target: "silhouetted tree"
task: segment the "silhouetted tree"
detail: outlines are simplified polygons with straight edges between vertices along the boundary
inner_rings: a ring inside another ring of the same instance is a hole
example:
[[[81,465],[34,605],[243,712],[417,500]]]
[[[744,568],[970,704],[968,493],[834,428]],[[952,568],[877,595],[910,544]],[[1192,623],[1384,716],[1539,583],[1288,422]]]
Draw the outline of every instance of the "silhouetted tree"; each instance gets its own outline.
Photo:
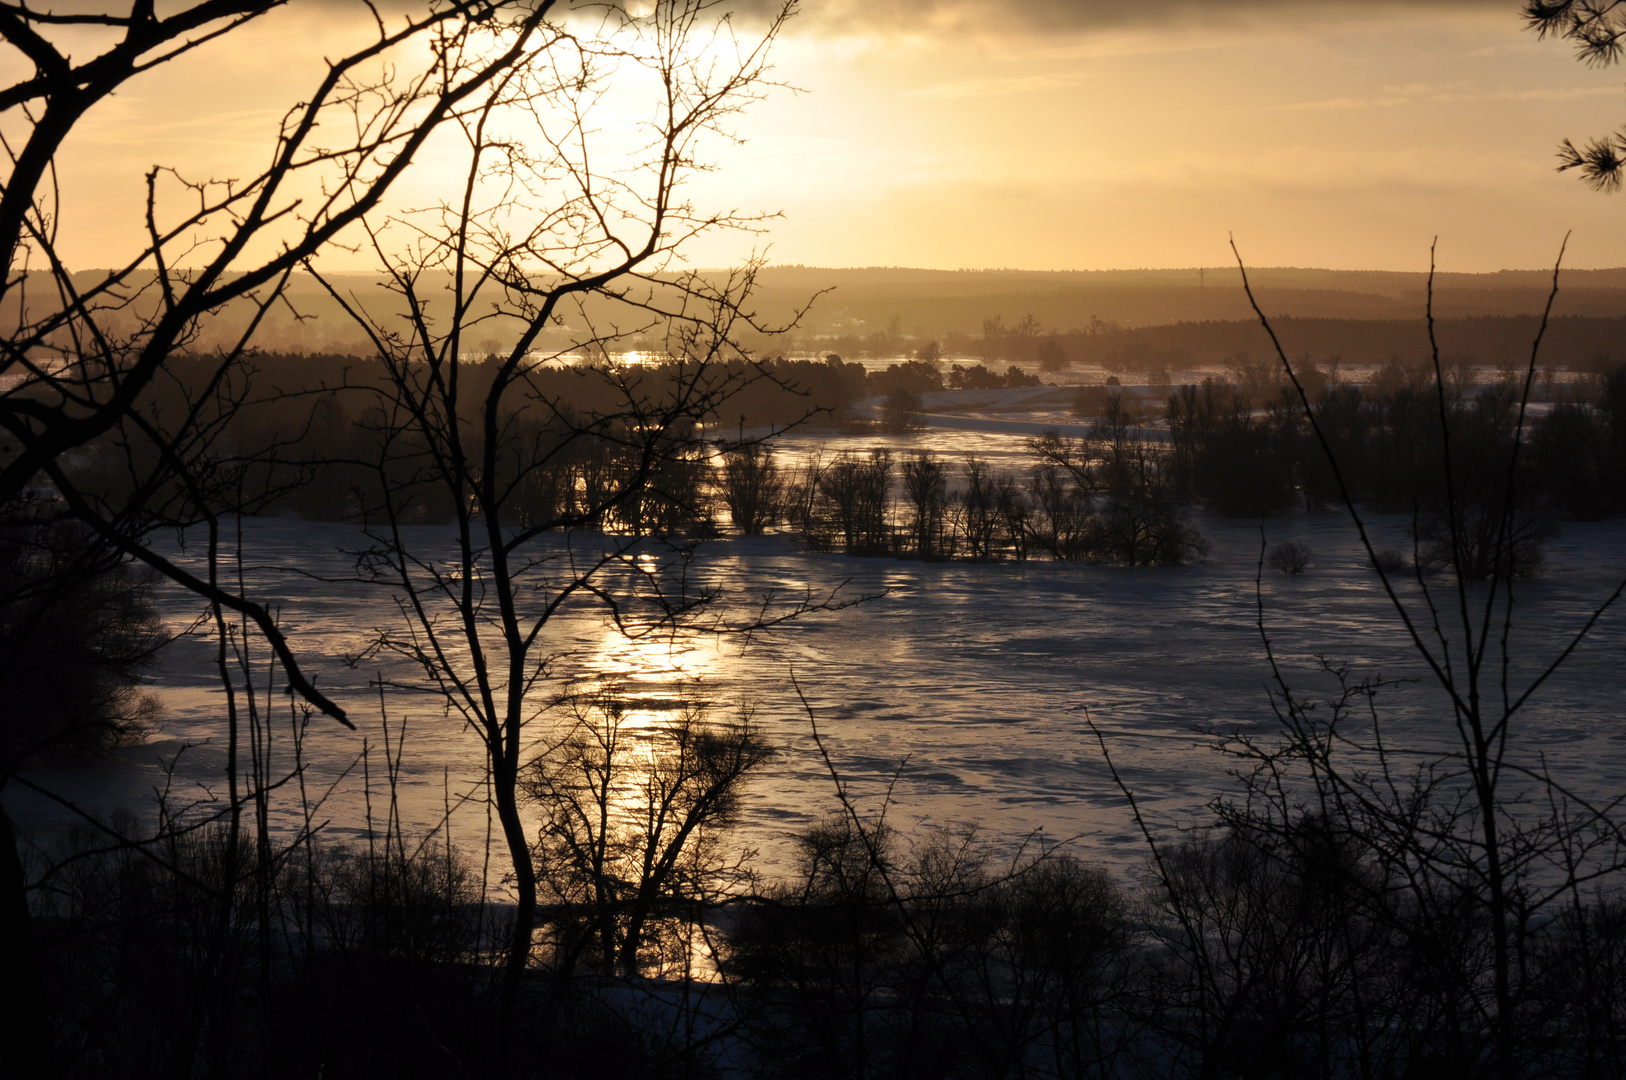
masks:
[[[0,36],[16,62],[0,100],[9,122],[4,182],[0,187],[0,243],[5,253],[0,306],[9,322],[0,349],[0,506],[14,506],[43,480],[105,549],[129,555],[208,600],[272,644],[294,692],[341,721],[345,713],[304,676],[269,610],[145,542],[150,525],[210,522],[236,502],[239,453],[212,445],[243,388],[230,386],[259,324],[284,295],[289,277],[382,203],[437,131],[466,117],[468,104],[518,65],[532,62],[551,6],[488,0],[445,0],[413,14],[364,19],[360,47],[335,52],[314,87],[267,132],[267,155],[234,179],[191,178],[156,166],[146,176],[143,237],[130,250],[105,252],[107,271],[88,271],[65,264],[66,233],[79,219],[53,169],[58,149],[107,100],[219,38],[251,38],[259,16],[281,5],[269,0],[214,0],[158,5],[149,0],[49,9],[13,4],[0,9]],[[46,1075],[50,1026],[38,1013],[43,997],[21,977],[13,983],[27,1005],[0,1017],[0,1052],[16,1075]],[[177,363],[206,322],[230,311],[231,326],[179,413],[154,408],[157,389],[178,380]],[[27,905],[17,875],[7,875],[2,938],[26,939]],[[79,468],[85,460],[117,459],[127,472],[120,490],[107,490]],[[8,865],[15,866],[9,821],[0,830]],[[115,579],[91,574],[90,593]]]
[[[948,498],[947,480],[949,471],[937,454],[930,451],[917,451],[904,459],[902,467],[904,494],[909,515],[905,525],[905,530],[915,554],[921,558],[941,557],[950,554],[947,530]]]
[[[1598,804],[1576,794],[1546,768],[1524,765],[1515,748],[1541,734],[1528,728],[1527,704],[1626,590],[1619,583],[1554,655],[1532,667],[1509,647],[1528,495],[1520,486],[1527,411],[1541,343],[1540,330],[1510,400],[1456,406],[1436,347],[1430,388],[1437,446],[1431,481],[1446,489],[1437,541],[1454,577],[1450,605],[1442,604],[1416,567],[1417,591],[1400,591],[1321,428],[1311,399],[1284,352],[1277,353],[1314,439],[1328,458],[1344,504],[1405,636],[1428,669],[1448,711],[1454,742],[1405,767],[1372,702],[1382,685],[1328,664],[1337,687],[1329,699],[1314,702],[1289,684],[1266,628],[1262,592],[1258,625],[1272,669],[1279,743],[1236,732],[1226,743],[1242,760],[1243,796],[1218,806],[1249,861],[1264,856],[1270,874],[1296,872],[1298,834],[1313,826],[1312,852],[1346,852],[1352,863],[1318,889],[1324,898],[1350,904],[1324,941],[1346,951],[1335,980],[1322,974],[1295,996],[1320,1010],[1313,997],[1350,987],[1352,1018],[1374,1030],[1319,1045],[1379,1049],[1397,1063],[1511,1078],[1552,1063],[1557,1045],[1546,1039],[1542,951],[1589,920],[1580,892],[1616,878],[1626,861],[1614,803]],[[1201,924],[1202,912],[1269,913],[1257,903],[1192,902],[1183,862],[1154,847],[1173,919],[1194,955],[1215,939]],[[1365,973],[1347,950],[1352,931],[1365,940],[1374,927],[1403,938],[1408,965]],[[1243,952],[1230,949],[1195,960],[1196,971],[1224,974]],[[1262,1018],[1276,1024],[1294,1014],[1292,1002],[1271,1002]],[[1216,994],[1217,1018],[1240,1014]],[[1241,876],[1255,888],[1269,877],[1251,869]],[[1282,974],[1259,984],[1292,988]],[[1280,884],[1268,886],[1270,897],[1290,895]],[[1269,1046],[1291,1045],[1282,1035],[1272,1035]]]
[[[1002,470],[994,476],[994,498],[1001,528],[1001,537],[1006,548],[1018,562],[1027,559],[1029,539],[1031,535],[1032,510],[1026,491],[1009,471]]]
[[[728,506],[734,526],[745,535],[760,535],[764,530],[777,524],[784,508],[785,482],[771,447],[761,442],[743,442],[737,445],[724,448],[721,480],[724,500]]]
[[[963,483],[957,494],[960,530],[968,557],[974,559],[989,559],[995,556],[995,545],[1000,523],[997,484],[991,466],[972,453],[965,458]]]
[[[746,777],[768,757],[746,715],[730,725],[712,721],[701,706],[686,702],[669,721],[652,725],[630,718],[628,704],[615,686],[571,694],[561,706],[570,716],[557,741],[528,767],[520,787],[542,820],[536,851],[538,874],[559,913],[553,920],[556,968],[568,976],[580,961],[606,974],[693,977],[697,960],[690,954],[702,918],[749,880],[745,853],[727,849],[723,835],[738,813]]]
[[[1620,60],[1626,35],[1626,8],[1614,0],[1526,0],[1523,11],[1526,24],[1542,38],[1552,37],[1569,42],[1575,47],[1578,59],[1589,66],[1603,67],[1612,66]],[[1567,137],[1559,146],[1559,171],[1576,170],[1583,181],[1596,190],[1612,193],[1619,190],[1626,165],[1626,127],[1618,133],[1591,139],[1584,147],[1578,147]]]
[[[1052,461],[1042,461],[1030,471],[1031,511],[1029,526],[1032,543],[1054,559],[1063,560],[1087,557],[1088,533],[1092,504],[1088,488],[1081,484],[1073,471]]]
[[[538,927],[538,871],[520,795],[547,684],[574,674],[560,669],[553,627],[562,614],[588,607],[636,638],[682,630],[715,596],[688,576],[704,460],[700,433],[708,417],[728,415],[735,394],[773,373],[745,356],[739,336],[777,330],[753,320],[747,304],[760,263],[718,276],[680,269],[682,247],[697,235],[751,224],[754,219],[702,211],[683,199],[701,141],[726,134],[727,119],[764,92],[769,51],[791,9],[782,7],[751,41],[736,39],[726,12],[706,0],[664,0],[641,18],[613,8],[599,40],[555,32],[546,57],[486,86],[441,159],[464,177],[457,204],[362,219],[393,307],[410,313],[404,334],[394,313],[321,279],[370,340],[387,376],[374,395],[376,504],[366,508],[368,547],[357,563],[361,580],[391,588],[401,599],[406,625],[381,630],[375,647],[403,658],[416,673],[391,681],[409,692],[434,694],[481,742],[515,901],[497,1009],[507,1044]],[[658,342],[659,365],[602,364],[579,370],[595,404],[567,407],[536,344],[566,313],[583,329],[575,346],[599,354],[629,335]],[[592,105],[617,77],[607,57],[649,73],[653,124],[632,161],[603,159]],[[535,517],[520,498],[526,477],[561,470],[599,454],[603,465],[566,484],[574,493],[551,517]],[[849,544],[865,549],[883,526],[885,460],[879,456],[879,500],[866,462],[845,528]],[[479,323],[499,314],[519,329],[510,347],[487,362],[467,356],[467,339]],[[445,549],[407,530],[426,491],[435,492],[450,521]],[[600,330],[587,302],[610,304],[618,320]],[[826,468],[818,490],[852,472],[850,461]],[[388,239],[401,231],[425,240],[402,252]],[[806,609],[795,600],[752,625]],[[564,742],[556,749],[579,764],[585,751]],[[515,135],[507,121],[526,116],[530,135]]]
[[[889,450],[875,449],[866,457],[844,453],[823,470],[818,481],[818,496],[827,507],[826,514],[849,554],[873,554],[889,551],[891,538],[888,517],[893,459]]]
[[[865,379],[870,393],[890,394],[901,391],[916,393],[926,393],[941,390],[943,386],[942,376],[934,360],[915,359],[899,364],[890,364],[885,370],[869,373]]]

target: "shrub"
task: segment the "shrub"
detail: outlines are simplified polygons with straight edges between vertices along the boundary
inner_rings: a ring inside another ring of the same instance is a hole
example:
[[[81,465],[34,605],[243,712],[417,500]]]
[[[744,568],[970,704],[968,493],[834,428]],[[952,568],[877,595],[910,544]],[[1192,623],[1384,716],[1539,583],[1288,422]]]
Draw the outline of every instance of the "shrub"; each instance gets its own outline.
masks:
[[[920,559],[952,555],[952,544],[947,527],[948,502],[947,487],[947,469],[938,456],[928,451],[917,451],[903,462],[903,485],[909,516],[905,527],[909,545]]]
[[[555,915],[554,964],[566,976],[580,965],[600,973],[630,976],[688,974],[697,911],[745,880],[744,855],[725,847],[725,831],[737,816],[747,776],[769,757],[747,715],[731,725],[713,722],[703,707],[687,702],[652,725],[633,720],[629,701],[618,687],[604,687],[565,701],[569,717],[564,737],[529,765],[521,787],[541,821],[533,856]]]
[[[1060,341],[1053,337],[1048,337],[1039,344],[1036,356],[1040,370],[1046,372],[1055,372],[1064,370],[1069,366],[1066,352]]]
[[[1210,546],[1178,508],[1152,500],[1121,498],[1114,500],[1092,517],[1086,533],[1085,548],[1090,558],[1130,566],[1161,566],[1180,565],[1206,556]]]
[[[1509,513],[1496,506],[1465,502],[1458,505],[1453,526],[1451,515],[1442,509],[1435,512],[1421,525],[1420,566],[1458,571],[1464,580],[1527,579],[1539,576],[1545,564],[1546,547],[1559,531],[1547,510],[1538,506],[1517,507]]]
[[[900,388],[892,391],[887,395],[882,407],[881,418],[882,427],[889,432],[905,433],[921,429],[925,426],[920,414],[922,403],[920,394],[911,390]]]
[[[1387,576],[1393,576],[1406,573],[1411,566],[1404,554],[1397,550],[1387,548],[1376,551],[1373,566]]]
[[[759,535],[767,528],[777,524],[783,509],[785,485],[781,471],[775,463],[772,450],[762,443],[746,443],[723,450],[722,481],[723,496],[736,528],[746,535]]]
[[[803,834],[795,875],[743,911],[731,939],[733,948],[726,971],[743,993],[746,1039],[754,1050],[756,1076],[1110,1076],[1137,1029],[1130,1019],[1137,943],[1126,899],[1105,872],[1053,853],[996,874],[990,854],[973,833],[934,833],[905,850],[892,830],[837,817]]]
[[[1301,575],[1310,563],[1312,553],[1308,545],[1295,541],[1282,541],[1272,546],[1268,555],[1268,565],[1273,569],[1290,576]]]
[[[817,487],[819,501],[827,507],[826,514],[849,554],[885,552],[890,547],[890,529],[887,522],[892,464],[890,451],[876,448],[866,458],[843,453],[820,474]]]

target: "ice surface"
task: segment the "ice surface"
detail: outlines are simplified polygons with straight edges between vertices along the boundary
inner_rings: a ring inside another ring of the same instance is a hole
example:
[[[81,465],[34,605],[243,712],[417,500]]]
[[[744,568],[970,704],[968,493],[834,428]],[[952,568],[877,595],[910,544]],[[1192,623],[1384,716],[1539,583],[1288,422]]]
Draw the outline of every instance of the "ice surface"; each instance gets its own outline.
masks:
[[[1086,707],[1150,817],[1163,826],[1204,821],[1207,802],[1231,788],[1224,759],[1209,749],[1215,727],[1270,731],[1267,667],[1256,621],[1255,581],[1261,523],[1197,517],[1213,548],[1207,562],[1182,568],[1141,569],[1048,563],[933,563],[806,554],[784,538],[720,541],[702,546],[695,567],[736,619],[765,588],[878,596],[846,611],[812,614],[763,634],[629,642],[592,606],[568,610],[545,632],[556,678],[613,674],[649,700],[652,713],[692,679],[719,712],[748,703],[776,754],[752,784],[740,835],[769,873],[790,856],[789,835],[835,806],[793,679],[803,690],[842,775],[871,810],[895,775],[889,819],[900,827],[976,825],[1004,845],[1036,831],[1108,861],[1138,861],[1142,846],[1085,722]],[[351,526],[261,518],[244,524],[252,594],[275,605],[307,670],[359,723],[354,734],[318,717],[306,742],[308,793],[333,790],[314,817],[335,837],[361,836],[369,793],[377,815],[386,795],[377,675],[407,673],[379,656],[348,667],[344,658],[365,654],[377,628],[402,625],[388,591],[319,580],[347,576],[359,535]],[[1306,690],[1326,689],[1316,656],[1349,661],[1362,672],[1419,681],[1384,691],[1378,699],[1393,738],[1421,750],[1448,745],[1448,716],[1356,544],[1344,513],[1290,513],[1262,524],[1266,537],[1307,542],[1315,562],[1302,578],[1265,573],[1264,620],[1290,682]],[[178,799],[220,794],[225,706],[207,637],[171,645],[156,680],[168,716],[158,737],[96,766],[38,771],[32,779],[96,812],[150,809],[153,791],[168,782]],[[1626,786],[1626,729],[1619,721],[1626,655],[1622,618],[1609,615],[1516,724],[1513,752],[1532,764],[1540,753],[1565,781],[1595,796],[1618,796]],[[429,699],[393,692],[385,697],[392,725],[407,724],[398,791],[406,831],[424,834],[453,802],[453,835],[478,845],[487,825],[480,743]],[[1528,679],[1626,572],[1626,523],[1567,524],[1543,579],[1518,585],[1514,644],[1517,674]],[[67,809],[14,789],[6,801],[33,832],[49,834],[73,820]],[[1020,443],[1005,434],[967,432],[953,450],[977,449],[1012,467],[1021,461]],[[273,764],[291,764],[288,705],[279,694]],[[198,613],[195,599],[166,590],[163,611],[173,627]],[[450,553],[450,530],[423,525],[411,537],[422,550]],[[1406,517],[1376,518],[1380,546],[1405,547]],[[299,822],[298,801],[289,789],[277,795],[281,825]],[[827,449],[876,444],[876,438],[836,437]],[[269,671],[263,647],[254,659],[262,681]],[[371,792],[361,780],[364,739]],[[901,449],[915,436],[886,440]]]

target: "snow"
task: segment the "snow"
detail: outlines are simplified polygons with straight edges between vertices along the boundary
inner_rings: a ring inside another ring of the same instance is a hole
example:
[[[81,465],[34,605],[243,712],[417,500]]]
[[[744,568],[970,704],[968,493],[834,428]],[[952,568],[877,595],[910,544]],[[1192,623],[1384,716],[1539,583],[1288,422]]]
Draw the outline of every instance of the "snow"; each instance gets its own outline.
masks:
[[[543,634],[555,679],[537,691],[538,704],[573,676],[621,678],[654,716],[682,687],[709,700],[718,716],[747,704],[776,753],[753,781],[737,837],[769,875],[787,866],[794,832],[833,809],[832,783],[814,745],[801,688],[836,765],[864,807],[877,812],[890,785],[889,821],[898,826],[974,826],[1006,848],[1037,832],[1091,857],[1127,865],[1141,858],[1141,842],[1086,721],[1099,725],[1124,778],[1159,827],[1203,822],[1206,804],[1232,787],[1211,732],[1232,727],[1266,734],[1272,727],[1255,589],[1262,523],[1197,516],[1213,550],[1207,562],[1180,568],[1137,569],[1049,563],[933,563],[807,554],[783,536],[703,544],[695,564],[701,580],[720,588],[724,613],[739,621],[763,589],[875,597],[843,611],[814,613],[750,637],[710,634],[629,642],[592,606],[567,610]],[[317,717],[304,744],[307,792],[331,791],[313,817],[331,837],[363,837],[369,794],[377,817],[386,798],[380,701],[370,679],[411,674],[382,656],[347,665],[402,616],[388,591],[346,583],[359,539],[353,526],[263,518],[244,522],[251,594],[275,607],[307,672],[357,720],[356,733]],[[1426,751],[1449,745],[1449,717],[1357,545],[1345,513],[1290,513],[1262,524],[1267,540],[1300,539],[1315,552],[1309,572],[1294,579],[1266,572],[1261,587],[1267,631],[1295,689],[1326,691],[1317,656],[1352,662],[1360,673],[1413,681],[1384,690],[1377,699],[1396,744]],[[167,712],[161,734],[103,764],[36,771],[30,779],[97,813],[150,812],[154,791],[168,783],[176,800],[219,796],[226,712],[208,638],[187,637],[169,647],[155,685]],[[1626,727],[1618,722],[1626,669],[1626,623],[1609,614],[1517,721],[1511,745],[1520,761],[1545,760],[1562,780],[1595,797],[1618,797],[1626,786]],[[483,844],[487,826],[480,742],[430,698],[393,691],[385,696],[393,746],[406,726],[398,788],[402,821],[409,835],[432,831],[452,804],[452,833],[462,844]],[[1548,575],[1517,587],[1515,671],[1528,680],[1626,573],[1626,522],[1570,524],[1550,551]],[[74,820],[63,806],[13,786],[6,803],[32,833],[48,836]],[[1019,437],[989,429],[954,433],[953,454],[974,450],[1009,468],[1025,461]],[[830,436],[824,449],[943,444],[944,431],[905,436]],[[275,693],[273,765],[292,765],[289,702]],[[162,609],[172,628],[185,625],[200,609],[195,599],[166,590]],[[1377,517],[1378,547],[1406,548],[1406,517]],[[450,530],[420,525],[410,537],[421,550],[450,555]],[[276,794],[279,828],[303,821],[292,787]],[[270,669],[262,646],[252,659],[262,686]],[[544,714],[533,727],[539,740],[556,721]],[[805,435],[791,441],[797,454],[820,441]],[[362,781],[364,744],[371,791]]]

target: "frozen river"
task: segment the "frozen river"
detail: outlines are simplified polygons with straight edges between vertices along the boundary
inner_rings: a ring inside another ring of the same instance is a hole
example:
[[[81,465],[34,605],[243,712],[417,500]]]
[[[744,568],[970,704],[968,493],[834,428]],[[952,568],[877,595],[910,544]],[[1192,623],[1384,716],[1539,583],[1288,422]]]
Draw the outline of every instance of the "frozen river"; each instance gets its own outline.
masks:
[[[1224,760],[1210,748],[1212,729],[1270,730],[1268,671],[1256,624],[1255,576],[1261,523],[1197,516],[1212,549],[1206,561],[1188,567],[1143,569],[1049,563],[947,564],[806,554],[785,538],[719,541],[701,546],[694,569],[737,620],[764,589],[875,598],[841,611],[812,613],[763,634],[627,641],[594,605],[564,612],[546,631],[555,682],[537,688],[539,703],[574,678],[613,677],[643,703],[651,723],[680,690],[708,701],[720,716],[746,704],[775,754],[752,783],[740,834],[769,871],[789,855],[788,837],[835,805],[794,681],[806,696],[840,771],[870,808],[894,774],[892,824],[975,825],[1003,843],[1037,832],[1113,862],[1139,859],[1141,844],[1084,719],[1087,708],[1148,815],[1163,827],[1203,821],[1207,803],[1231,788]],[[404,626],[392,594],[348,583],[359,532],[347,525],[264,518],[244,523],[250,593],[277,609],[305,668],[358,722],[354,733],[318,717],[306,741],[306,792],[330,792],[315,819],[333,836],[357,836],[384,801],[382,709],[389,710],[392,746],[407,725],[397,787],[405,830],[424,835],[453,807],[452,831],[463,843],[481,844],[487,826],[480,742],[426,697],[390,691],[381,703],[373,678],[411,674],[368,652],[379,632]],[[1293,513],[1263,523],[1268,539],[1307,542],[1315,560],[1303,577],[1265,576],[1264,601],[1270,633],[1296,691],[1329,690],[1316,657],[1348,662],[1361,674],[1407,681],[1379,695],[1390,738],[1423,750],[1446,745],[1448,716],[1364,559],[1344,513]],[[35,779],[98,813],[151,811],[154,791],[168,784],[176,802],[220,794],[225,706],[208,637],[185,637],[168,647],[153,687],[165,706],[161,732],[103,764],[38,773]],[[1519,719],[1512,752],[1531,764],[1541,755],[1564,780],[1597,797],[1626,790],[1626,730],[1619,718],[1626,687],[1626,611],[1607,618]],[[922,448],[980,456],[1001,470],[1025,466],[1027,429],[1068,420],[1066,388],[933,395],[931,428],[913,435],[803,434],[781,441],[791,458],[886,444],[897,453]],[[1547,575],[1519,586],[1514,646],[1526,675],[1552,655],[1626,572],[1626,522],[1569,524],[1551,550]],[[13,789],[6,800],[35,833],[52,834],[72,821],[62,807]],[[277,694],[272,770],[291,766],[286,699]],[[410,541],[432,557],[450,556],[450,530],[422,525]],[[199,614],[197,600],[168,590],[162,612],[176,630]],[[1407,518],[1378,518],[1379,546],[1406,549]],[[283,825],[300,823],[299,800],[286,787],[273,803]],[[362,780],[364,740],[372,791]]]
[[[627,642],[596,610],[575,611],[552,625],[548,642],[559,676],[613,676],[653,702],[687,682],[722,712],[749,703],[775,755],[753,783],[741,834],[769,870],[787,855],[786,837],[832,807],[831,789],[791,680],[801,684],[840,768],[870,803],[899,766],[892,823],[973,824],[1006,842],[1038,830],[1112,860],[1138,858],[1138,841],[1080,710],[1087,707],[1145,808],[1162,824],[1196,821],[1229,781],[1204,732],[1217,726],[1268,730],[1267,670],[1254,619],[1259,524],[1198,518],[1213,548],[1208,561],[1183,568],[1137,569],[1048,563],[934,564],[801,553],[786,539],[720,541],[701,548],[697,570],[727,601],[743,601],[766,587],[880,595],[845,611],[812,614],[750,639],[701,635],[670,641]],[[245,544],[257,565],[251,591],[276,605],[307,670],[353,714],[357,733],[318,718],[307,741],[308,791],[336,787],[318,816],[333,835],[356,835],[365,820],[366,797],[356,759],[369,739],[374,809],[383,799],[378,661],[344,664],[401,617],[389,596],[290,572],[343,577],[357,533],[345,525],[262,519],[246,523]],[[1270,539],[1299,538],[1315,551],[1315,564],[1300,578],[1266,575],[1264,598],[1272,636],[1294,682],[1314,687],[1317,655],[1346,660],[1390,678],[1422,676],[1340,513],[1288,515],[1264,524]],[[103,812],[146,806],[173,767],[172,790],[184,798],[220,790],[224,705],[207,638],[172,644],[155,682],[167,715],[159,735],[101,765],[42,773],[38,779]],[[1597,794],[1626,788],[1626,730],[1618,716],[1626,679],[1626,620],[1611,616],[1523,717],[1515,739],[1518,754],[1542,753],[1567,780]],[[385,699],[393,722],[408,725],[399,786],[405,828],[422,833],[441,819],[447,798],[476,797],[453,813],[454,835],[473,842],[486,828],[478,741],[426,699],[394,692]],[[1626,569],[1626,525],[1571,524],[1552,550],[1548,576],[1520,586],[1517,642],[1522,656],[1546,657]],[[1385,692],[1379,699],[1397,739],[1436,746],[1444,733],[1439,694],[1422,682]],[[64,812],[14,792],[7,800],[37,830],[65,823]],[[163,603],[172,627],[186,622],[197,603],[170,592]],[[424,526],[415,540],[427,549],[446,543],[446,531]],[[1386,518],[1379,523],[1398,547],[1405,522]],[[291,825],[298,805],[284,792],[278,802]],[[286,737],[272,751],[288,765]],[[285,704],[273,728],[287,731]]]

